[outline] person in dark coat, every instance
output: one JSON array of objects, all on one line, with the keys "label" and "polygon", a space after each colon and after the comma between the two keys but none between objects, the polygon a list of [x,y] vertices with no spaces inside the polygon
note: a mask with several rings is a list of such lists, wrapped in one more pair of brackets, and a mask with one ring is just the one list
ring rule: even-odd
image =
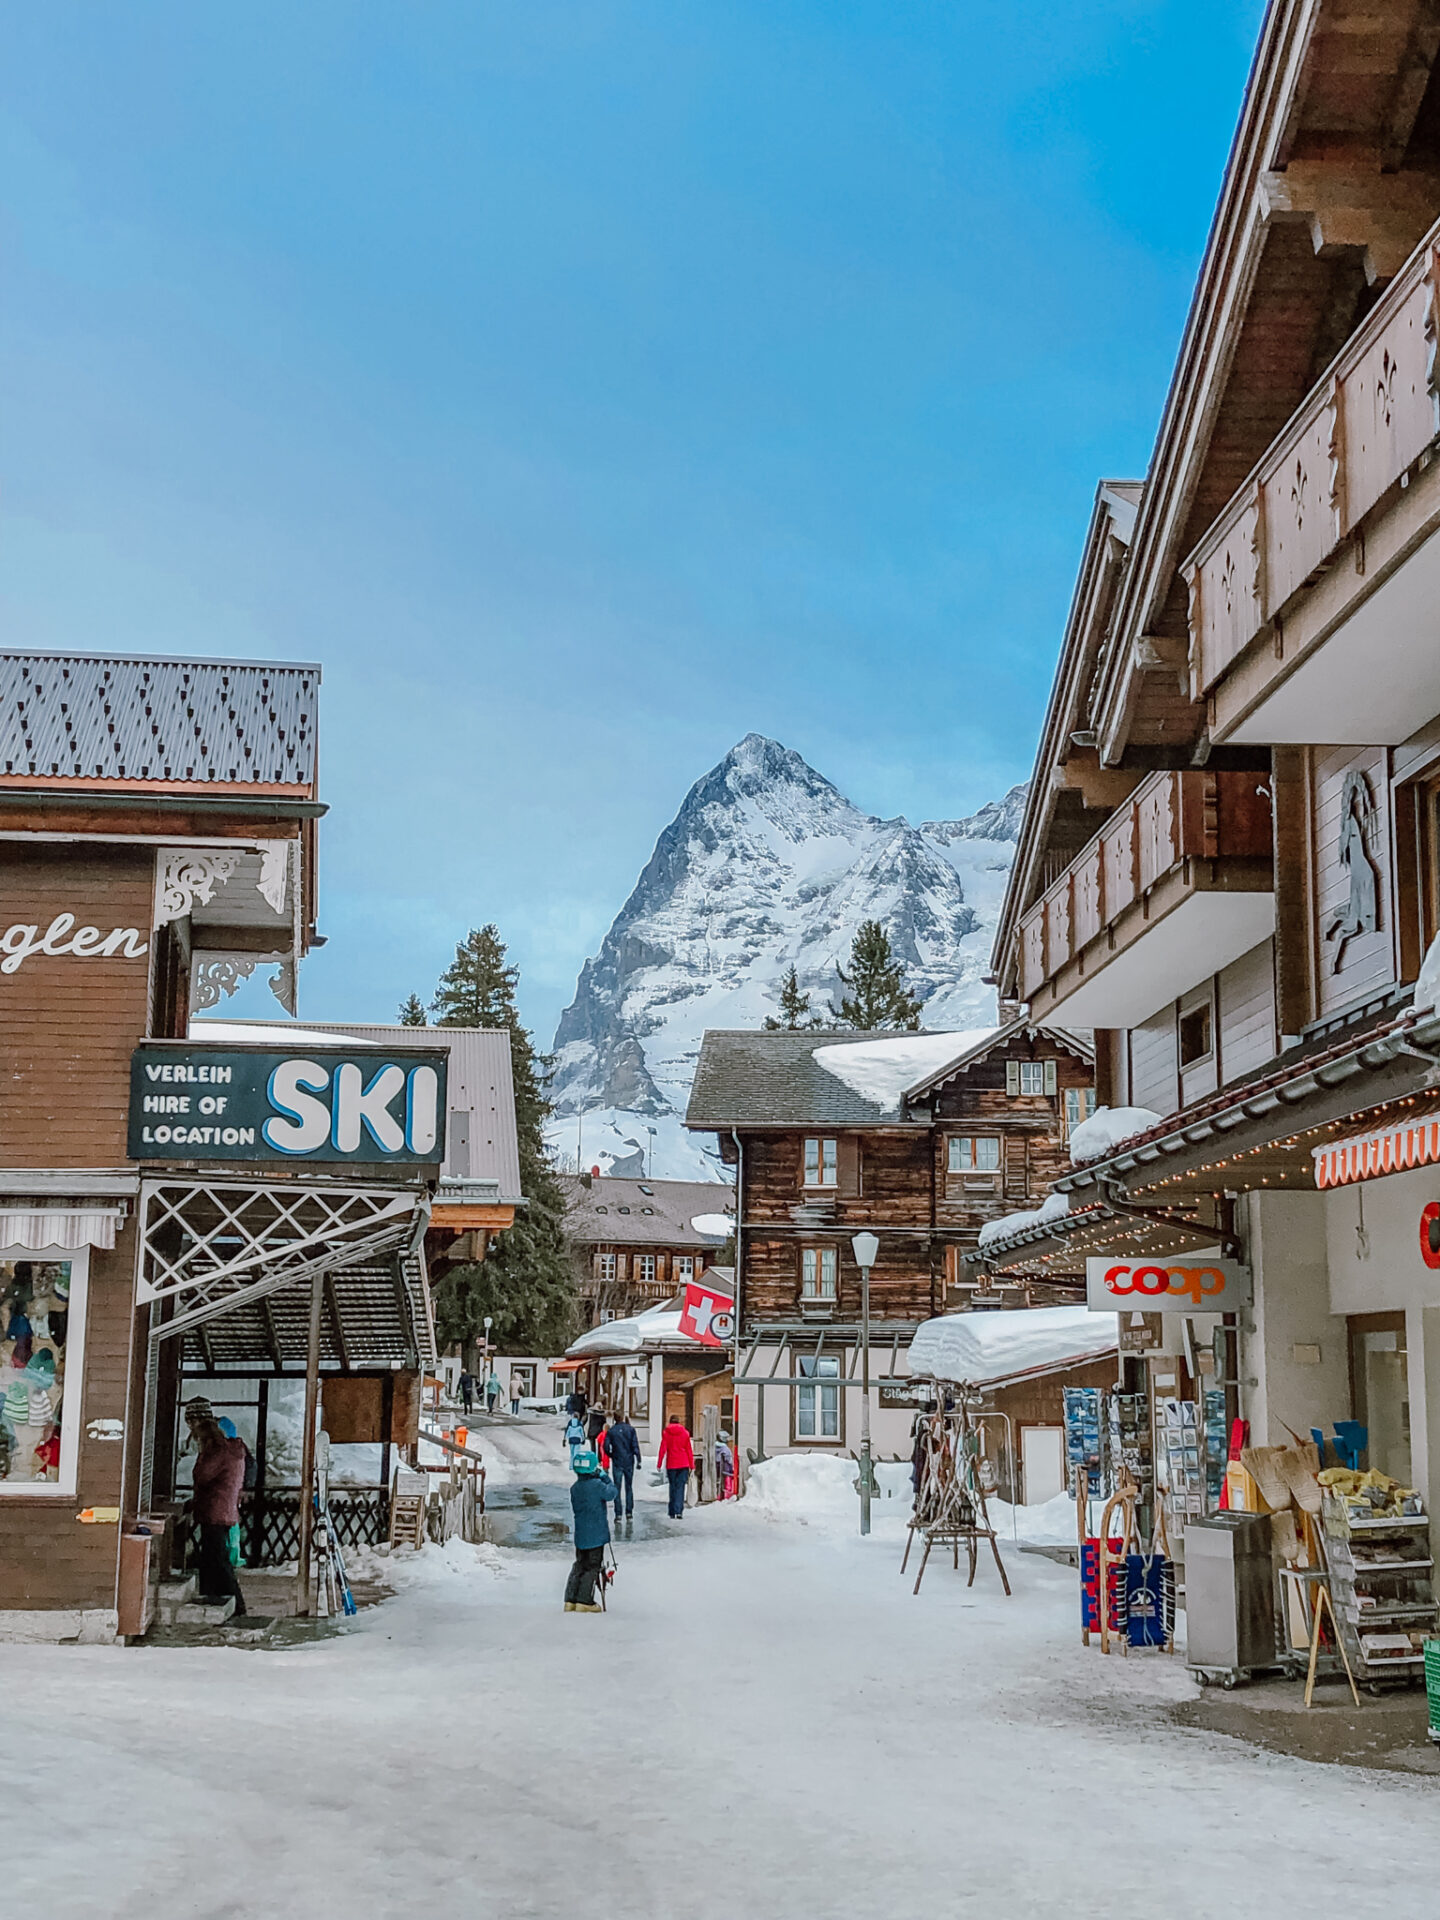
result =
[{"label": "person in dark coat", "polygon": [[212,1413],[192,1420],[191,1427],[199,1448],[193,1471],[192,1511],[200,1532],[198,1577],[199,1597],[208,1603],[233,1598],[237,1618],[247,1610],[229,1553],[231,1531],[239,1522],[239,1496],[245,1476],[247,1451],[243,1439],[227,1437]]},{"label": "person in dark coat", "polygon": [[577,1387],[570,1394],[565,1403],[565,1411],[567,1415],[584,1418],[588,1405],[588,1399],[584,1391]]},{"label": "person in dark coat", "polygon": [[641,1451],[636,1429],[623,1414],[616,1414],[607,1433],[610,1475],[615,1485],[615,1508],[617,1522],[622,1516],[622,1496],[625,1516],[632,1517],[634,1509],[633,1475],[641,1462]]},{"label": "person in dark coat", "polygon": [[587,1442],[592,1448],[596,1445],[605,1429],[606,1423],[606,1415],[603,1407],[597,1406],[589,1411],[586,1421],[586,1434]]},{"label": "person in dark coat", "polygon": [[608,1475],[601,1471],[597,1455],[589,1449],[578,1452],[574,1459],[576,1478],[571,1488],[571,1497],[576,1553],[565,1590],[565,1610],[597,1613],[603,1610],[595,1601],[596,1586],[602,1572],[605,1546],[610,1542],[608,1504],[615,1499],[615,1488]]},{"label": "person in dark coat", "polygon": [[465,1413],[469,1416],[473,1411],[473,1406],[475,1382],[473,1375],[467,1370],[460,1374],[458,1384]]}]

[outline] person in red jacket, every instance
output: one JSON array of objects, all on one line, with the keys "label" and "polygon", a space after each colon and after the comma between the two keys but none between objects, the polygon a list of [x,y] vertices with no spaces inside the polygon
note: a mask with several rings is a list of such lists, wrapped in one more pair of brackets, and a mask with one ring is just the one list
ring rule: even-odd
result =
[{"label": "person in red jacket", "polygon": [[672,1418],[663,1429],[656,1466],[666,1471],[669,1483],[669,1517],[674,1520],[683,1517],[688,1479],[694,1464],[694,1450],[690,1435],[678,1418]]},{"label": "person in red jacket", "polygon": [[199,1449],[193,1469],[192,1509],[200,1534],[198,1576],[199,1598],[209,1601],[234,1600],[236,1617],[246,1612],[244,1599],[229,1556],[230,1531],[239,1521],[238,1503],[246,1468],[246,1449],[243,1440],[227,1436],[211,1412],[195,1417],[190,1424]]}]

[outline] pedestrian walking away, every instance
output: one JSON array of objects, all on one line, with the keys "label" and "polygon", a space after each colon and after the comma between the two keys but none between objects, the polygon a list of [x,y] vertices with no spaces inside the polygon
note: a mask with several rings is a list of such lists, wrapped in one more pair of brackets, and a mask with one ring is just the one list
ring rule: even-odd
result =
[{"label": "pedestrian walking away", "polygon": [[587,1444],[592,1447],[596,1446],[606,1427],[606,1414],[603,1407],[597,1405],[586,1415],[585,1428]]},{"label": "pedestrian walking away", "polygon": [[475,1385],[474,1377],[467,1371],[463,1371],[459,1377],[458,1383],[464,1409],[467,1415],[473,1412],[474,1391]]},{"label": "pedestrian walking away", "polygon": [[715,1480],[716,1498],[724,1500],[735,1496],[735,1458],[727,1433],[721,1432],[718,1437],[715,1446]]},{"label": "pedestrian walking away", "polygon": [[493,1368],[485,1384],[485,1395],[488,1413],[493,1417],[502,1393],[501,1383]]},{"label": "pedestrian walking away", "polygon": [[636,1429],[623,1414],[616,1414],[607,1433],[610,1475],[615,1485],[615,1507],[617,1520],[622,1517],[622,1499],[625,1517],[634,1516],[634,1473],[641,1463],[641,1452]]},{"label": "pedestrian walking away", "polygon": [[564,1409],[567,1415],[577,1416],[583,1419],[588,1407],[588,1399],[583,1389],[575,1388],[567,1398]]},{"label": "pedestrian walking away", "polygon": [[695,1465],[693,1444],[689,1433],[678,1418],[672,1418],[663,1429],[656,1465],[667,1473],[669,1485],[668,1517],[678,1519],[683,1518],[688,1478]]},{"label": "pedestrian walking away", "polygon": [[598,1457],[592,1449],[582,1448],[573,1458],[576,1478],[571,1488],[575,1557],[565,1589],[565,1611],[595,1613],[603,1611],[595,1597],[597,1584],[602,1576],[605,1549],[611,1540],[607,1510],[615,1495],[614,1485],[601,1468]]},{"label": "pedestrian walking away", "polygon": [[586,1448],[586,1437],[584,1424],[578,1416],[571,1415],[564,1430],[563,1445],[569,1449],[572,1467],[578,1454]]}]

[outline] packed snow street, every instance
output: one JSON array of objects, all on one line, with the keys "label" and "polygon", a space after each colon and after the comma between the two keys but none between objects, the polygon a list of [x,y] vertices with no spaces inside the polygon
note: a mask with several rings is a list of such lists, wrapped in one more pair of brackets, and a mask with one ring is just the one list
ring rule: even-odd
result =
[{"label": "packed snow street", "polygon": [[[853,1534],[853,1491],[818,1491],[813,1478],[786,1495],[690,1511],[675,1538],[624,1548],[607,1614],[583,1619],[561,1612],[564,1555],[451,1545],[416,1557],[395,1594],[330,1640],[289,1651],[8,1648],[3,1661],[9,1696],[30,1700],[43,1735],[3,1762],[5,1801],[18,1831],[45,1832],[45,1848],[20,1850],[6,1871],[9,1902],[60,1920],[178,1911],[233,1920],[481,1911],[555,1920],[591,1903],[651,1920],[717,1920],[728,1914],[871,1916],[940,1903],[946,1913],[1055,1916],[1081,1899],[1097,1914],[1132,1912],[1162,1882],[1177,1917],[1267,1911],[1267,1887],[1313,1916],[1433,1914],[1440,1855],[1432,1782],[1329,1772],[1166,1724],[1167,1705],[1192,1691],[1178,1663],[1160,1656],[1104,1665],[1077,1644],[1073,1574],[1037,1557],[1009,1555],[1013,1601],[983,1565],[970,1589],[946,1565],[913,1598],[899,1572],[901,1523],[883,1514],[867,1543]],[[1368,1860],[1404,1856],[1404,1886],[1369,1886]],[[1177,1873],[1176,1861],[1204,1853],[1204,1877]]]}]

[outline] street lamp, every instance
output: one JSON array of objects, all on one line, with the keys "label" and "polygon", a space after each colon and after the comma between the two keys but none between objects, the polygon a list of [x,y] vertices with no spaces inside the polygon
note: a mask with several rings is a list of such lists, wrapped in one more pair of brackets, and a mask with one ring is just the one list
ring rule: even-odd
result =
[{"label": "street lamp", "polygon": [[654,1146],[657,1130],[653,1125],[646,1127],[649,1138],[648,1177],[653,1177],[653,1158]]},{"label": "street lamp", "polygon": [[870,1431],[870,1273],[878,1253],[879,1240],[873,1232],[863,1231],[852,1236],[852,1252],[861,1270],[862,1286],[862,1390],[860,1466],[860,1531],[863,1537],[871,1531],[871,1504],[873,1484]]},{"label": "street lamp", "polygon": [[482,1400],[488,1402],[488,1382],[493,1370],[493,1364],[490,1357],[491,1339],[491,1330],[493,1323],[493,1316],[487,1315],[483,1319],[485,1354],[486,1380],[482,1388]]}]

